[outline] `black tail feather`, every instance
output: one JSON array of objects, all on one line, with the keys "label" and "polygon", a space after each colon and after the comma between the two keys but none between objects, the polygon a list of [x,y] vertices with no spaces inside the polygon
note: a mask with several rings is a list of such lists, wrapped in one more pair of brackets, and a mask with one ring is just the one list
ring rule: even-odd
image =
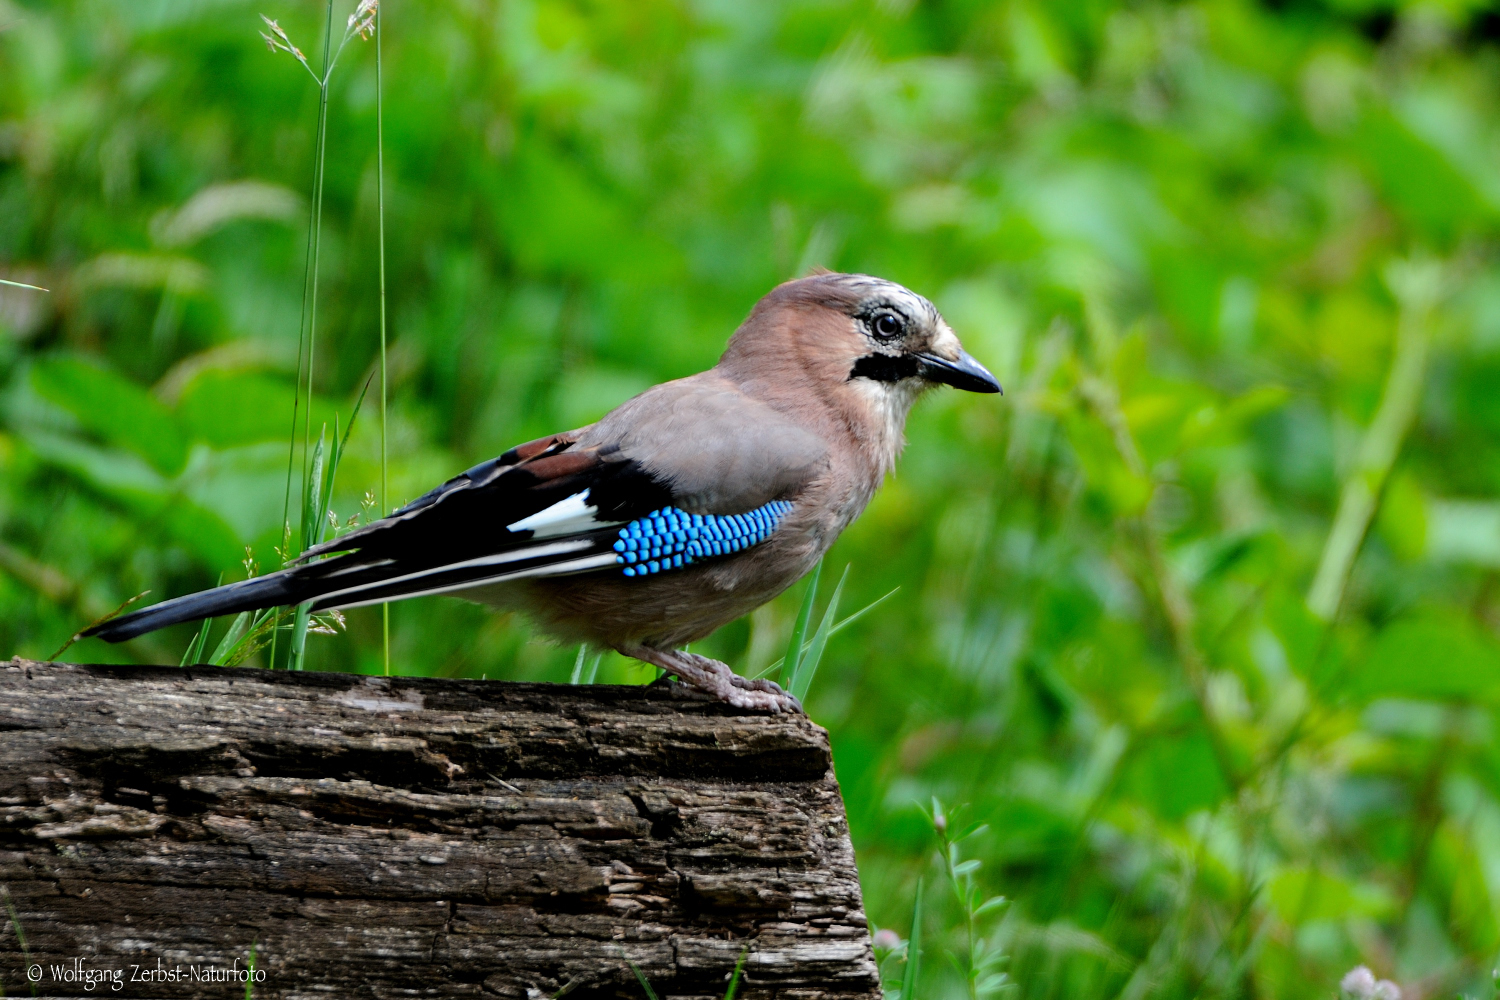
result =
[{"label": "black tail feather", "polygon": [[81,633],[85,637],[98,637],[110,642],[119,642],[178,623],[296,603],[303,599],[298,592],[305,589],[289,572],[279,572],[172,599],[95,625]]},{"label": "black tail feather", "polygon": [[526,576],[583,572],[613,565],[612,532],[608,529],[581,536],[544,541],[503,552],[446,564],[413,566],[389,559],[366,561],[360,553],[289,568],[275,573],[180,597],[100,623],[84,631],[81,635],[118,643],[174,624],[315,600],[314,610],[349,607],[459,590]]}]

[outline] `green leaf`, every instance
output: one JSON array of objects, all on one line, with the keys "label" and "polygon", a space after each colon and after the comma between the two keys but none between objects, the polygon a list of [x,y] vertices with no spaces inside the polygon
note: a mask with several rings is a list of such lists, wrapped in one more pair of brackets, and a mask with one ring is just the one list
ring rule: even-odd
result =
[{"label": "green leaf", "polygon": [[1004,973],[995,973],[985,977],[977,982],[975,988],[979,994],[991,993],[1000,989],[1006,985],[1009,977]]},{"label": "green leaf", "polygon": [[1500,694],[1500,645],[1489,633],[1475,625],[1470,617],[1459,612],[1431,612],[1392,623],[1377,635],[1366,656],[1355,664],[1349,686],[1357,698],[1389,697],[1446,700],[1492,699]]},{"label": "green leaf", "polygon": [[80,440],[31,429],[24,435],[25,442],[45,461],[69,472],[106,497],[132,512],[143,525],[148,535],[158,532],[194,553],[205,567],[217,568],[236,563],[243,555],[243,541],[219,515],[187,498],[172,481],[166,480],[140,458],[123,450],[106,450]]},{"label": "green leaf", "polygon": [[975,908],[974,913],[975,917],[983,916],[1004,909],[1009,903],[1008,898],[1001,896],[996,896],[988,899]]},{"label": "green leaf", "polygon": [[1475,188],[1442,152],[1414,133],[1406,124],[1388,111],[1372,110],[1366,116],[1356,135],[1356,144],[1395,211],[1419,230],[1444,242],[1492,214]]},{"label": "green leaf", "polygon": [[1158,815],[1168,820],[1178,820],[1197,810],[1209,808],[1221,801],[1229,792],[1218,767],[1207,736],[1200,728],[1176,738],[1159,737],[1148,742],[1131,759],[1123,775],[1125,790],[1154,808]]},{"label": "green leaf", "polygon": [[[193,437],[221,449],[268,441],[286,441],[290,426],[294,395],[291,385],[272,377],[251,373],[209,369],[192,378],[181,391],[175,412],[184,431]],[[332,421],[335,408],[327,400],[315,398],[312,405],[313,425]]]},{"label": "green leaf", "polygon": [[1382,886],[1357,882],[1328,871],[1303,868],[1286,868],[1272,877],[1268,886],[1268,898],[1280,917],[1293,928],[1316,920],[1344,920],[1352,917],[1384,919],[1395,911],[1396,899],[1390,891]]},{"label": "green leaf", "polygon": [[31,371],[32,385],[41,396],[71,413],[84,428],[107,443],[133,451],[163,475],[174,476],[184,468],[188,453],[187,438],[173,413],[143,388],[110,370],[82,359],[58,357],[39,361]]}]

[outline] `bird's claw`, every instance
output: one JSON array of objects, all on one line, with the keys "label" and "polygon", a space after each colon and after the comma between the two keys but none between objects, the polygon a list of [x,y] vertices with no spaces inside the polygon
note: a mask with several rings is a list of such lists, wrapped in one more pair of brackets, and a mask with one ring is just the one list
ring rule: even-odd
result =
[{"label": "bird's claw", "polygon": [[[740,708],[767,710],[774,714],[802,712],[803,708],[800,702],[773,682],[761,680],[744,683],[732,683],[729,692],[722,696],[725,701],[734,706]],[[742,681],[746,679],[736,678]]]},{"label": "bird's claw", "polygon": [[639,648],[631,650],[626,654],[657,666],[681,679],[687,686],[701,691],[737,708],[764,711],[776,714],[804,711],[800,702],[772,681],[762,678],[745,678],[735,674],[725,663],[690,652]]}]

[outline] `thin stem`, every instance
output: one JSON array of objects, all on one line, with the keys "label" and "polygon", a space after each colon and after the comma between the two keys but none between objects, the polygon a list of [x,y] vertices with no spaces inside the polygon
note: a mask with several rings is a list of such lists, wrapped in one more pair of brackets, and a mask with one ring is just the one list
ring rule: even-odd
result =
[{"label": "thin stem", "polygon": [[1344,599],[1348,579],[1377,509],[1379,500],[1420,402],[1425,379],[1431,335],[1430,312],[1442,286],[1441,264],[1408,262],[1391,266],[1387,279],[1402,306],[1395,352],[1377,411],[1360,445],[1356,462],[1342,488],[1338,507],[1307,597],[1308,608],[1325,621],[1334,621]]},{"label": "thin stem", "polygon": [[[332,61],[331,34],[333,0],[327,0],[323,57],[323,74],[320,87],[317,131],[310,299],[308,317],[306,393],[308,403],[304,416],[303,468],[305,485],[311,443],[310,439],[311,407],[315,358],[317,298],[319,277],[321,222],[325,175],[328,90],[328,76]],[[300,540],[303,550],[314,543],[305,537]]]},{"label": "thin stem", "polygon": [[326,85],[331,76],[332,71],[353,33],[352,30],[346,29],[339,46],[326,66],[322,83]]},{"label": "thin stem", "polygon": [[[282,522],[284,527],[282,556],[284,561],[290,559],[290,499],[296,450],[296,429],[301,408],[301,392],[304,362],[307,361],[309,393],[307,411],[310,420],[311,400],[311,367],[306,346],[310,328],[309,305],[315,306],[317,253],[321,208],[321,190],[326,111],[326,86],[299,56],[298,60],[320,86],[320,99],[314,155],[313,195],[309,203],[309,225],[305,255],[303,293],[299,316],[299,331],[297,361],[294,386],[294,405],[289,435],[288,460],[285,484]],[[324,57],[326,65],[329,59],[328,41],[331,37],[332,0],[328,0],[326,12]],[[273,629],[267,664],[274,668],[279,629]],[[303,479],[306,479],[307,434],[304,435]]]},{"label": "thin stem", "polygon": [[[383,107],[382,10],[377,6],[375,14],[375,32],[377,103],[377,201],[378,213],[380,361],[380,427],[381,461],[380,511],[382,517],[388,513],[387,384],[387,323],[384,209],[383,124]],[[383,663],[385,676],[390,674],[390,623],[389,604],[385,602],[382,606]]]},{"label": "thin stem", "polygon": [[[1194,609],[1190,597],[1168,564],[1163,538],[1145,513],[1137,518],[1140,541],[1154,588],[1157,593],[1189,688],[1199,709],[1214,758],[1228,787],[1237,795],[1243,781],[1208,695],[1208,670],[1206,661],[1194,637]],[[1120,406],[1118,389],[1102,379],[1090,376],[1079,381],[1079,392],[1094,409],[1111,434],[1121,459],[1130,472],[1151,486],[1155,485]]]}]

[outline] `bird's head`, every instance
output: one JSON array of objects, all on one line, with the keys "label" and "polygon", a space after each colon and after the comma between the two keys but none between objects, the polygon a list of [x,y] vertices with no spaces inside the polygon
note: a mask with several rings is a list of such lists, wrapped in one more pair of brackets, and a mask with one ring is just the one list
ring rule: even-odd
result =
[{"label": "bird's head", "polygon": [[730,341],[717,369],[756,397],[811,421],[821,412],[855,433],[875,457],[879,468],[888,470],[902,447],[906,417],[916,399],[927,389],[943,384],[973,392],[998,393],[1002,390],[994,376],[966,351],[931,302],[897,283],[865,275],[824,272],[777,286],[759,302]]},{"label": "bird's head", "polygon": [[1000,393],[1002,388],[991,373],[963,349],[958,338],[929,300],[894,282],[865,275],[824,272],[782,284],[763,298],[730,342],[722,364],[743,370],[773,370],[785,376],[803,375],[825,385],[842,381],[869,399],[889,398],[909,405],[923,389],[942,384],[973,392]]}]

